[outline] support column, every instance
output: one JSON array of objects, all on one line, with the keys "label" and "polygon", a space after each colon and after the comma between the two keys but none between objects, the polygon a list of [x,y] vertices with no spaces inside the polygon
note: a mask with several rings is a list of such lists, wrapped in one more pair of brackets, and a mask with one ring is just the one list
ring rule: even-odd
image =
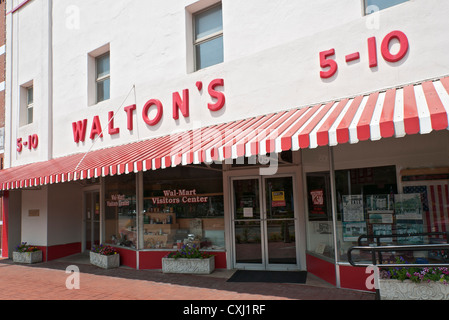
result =
[{"label": "support column", "polygon": [[1,207],[2,219],[3,223],[1,227],[2,229],[2,258],[8,258],[9,254],[8,245],[8,234],[9,202],[9,192],[4,190],[2,200],[2,209]]}]

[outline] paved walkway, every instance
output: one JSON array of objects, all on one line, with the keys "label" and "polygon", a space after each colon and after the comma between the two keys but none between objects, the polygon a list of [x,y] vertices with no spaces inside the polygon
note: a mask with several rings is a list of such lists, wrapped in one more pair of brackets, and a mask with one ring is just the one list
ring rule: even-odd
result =
[{"label": "paved walkway", "polygon": [[114,269],[106,270],[87,264],[79,263],[75,265],[79,268],[79,289],[67,289],[66,283],[73,286],[75,282],[73,273],[66,273],[66,268],[70,265],[74,265],[74,261],[62,260],[31,265],[18,265],[9,260],[0,260],[0,300],[172,300],[254,300],[374,300],[373,294],[343,289],[338,289],[320,282],[310,274],[308,284],[238,283],[225,281],[233,272],[228,270],[217,270],[211,275],[202,276],[191,275],[164,274],[159,271],[136,270],[125,267]]}]

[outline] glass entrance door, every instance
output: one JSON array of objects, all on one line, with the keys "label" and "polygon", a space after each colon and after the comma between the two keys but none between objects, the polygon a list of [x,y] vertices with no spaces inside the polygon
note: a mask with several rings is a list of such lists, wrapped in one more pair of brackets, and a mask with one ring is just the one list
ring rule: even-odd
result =
[{"label": "glass entrance door", "polygon": [[282,177],[278,178],[268,178],[264,179],[265,185],[266,234],[267,242],[267,255],[268,259],[267,263],[270,265],[295,265],[297,264],[295,216],[294,205],[293,180],[292,177]]},{"label": "glass entrance door", "polygon": [[264,178],[260,177],[248,179],[236,179],[232,180],[233,194],[234,258],[235,266],[239,268],[250,269],[292,269],[297,266],[296,229],[296,220],[294,206],[293,176],[289,176]]},{"label": "glass entrance door", "polygon": [[85,228],[85,250],[91,250],[92,246],[100,244],[100,195],[98,191],[91,191],[84,194],[85,202],[84,214]]}]

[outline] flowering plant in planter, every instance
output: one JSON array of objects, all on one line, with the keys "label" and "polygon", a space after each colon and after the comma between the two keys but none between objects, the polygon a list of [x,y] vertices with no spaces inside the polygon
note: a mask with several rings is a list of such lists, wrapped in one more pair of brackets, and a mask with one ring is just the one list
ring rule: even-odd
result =
[{"label": "flowering plant in planter", "polygon": [[114,248],[108,245],[107,245],[99,244],[101,245],[96,245],[92,246],[91,252],[97,253],[99,254],[108,256],[118,254],[118,251]]},{"label": "flowering plant in planter", "polygon": [[215,256],[211,254],[204,252],[199,251],[199,248],[194,245],[192,246],[186,245],[188,246],[183,246],[180,250],[167,254],[162,260],[162,271],[165,273],[174,273],[197,274],[208,274],[212,273],[215,269]]},{"label": "flowering plant in planter", "polygon": [[192,246],[184,245],[181,249],[175,252],[171,252],[166,255],[166,258],[171,258],[176,259],[180,258],[189,259],[207,259],[214,256],[210,254],[205,252],[201,252],[198,247],[194,245]]},{"label": "flowering plant in planter", "polygon": [[29,245],[25,242],[22,242],[21,244],[17,246],[15,251],[13,253],[13,261],[17,263],[25,263],[30,264],[37,263],[42,261],[42,250],[41,250],[37,247]]},{"label": "flowering plant in planter", "polygon": [[90,262],[94,265],[105,269],[116,268],[120,266],[120,256],[118,251],[114,248],[108,245],[93,245],[90,254]]},{"label": "flowering plant in planter", "polygon": [[[440,282],[446,285],[449,285],[449,268],[445,267],[392,267],[388,268],[381,269],[380,274],[380,279],[394,279],[402,281],[409,280],[416,283],[427,282],[427,283],[434,282]],[[398,257],[395,262],[397,264],[410,264],[402,257]]]},{"label": "flowering plant in planter", "polygon": [[40,251],[40,249],[34,246],[28,245],[27,242],[22,242],[21,244],[16,247],[16,252],[24,253],[25,252],[35,252]]}]

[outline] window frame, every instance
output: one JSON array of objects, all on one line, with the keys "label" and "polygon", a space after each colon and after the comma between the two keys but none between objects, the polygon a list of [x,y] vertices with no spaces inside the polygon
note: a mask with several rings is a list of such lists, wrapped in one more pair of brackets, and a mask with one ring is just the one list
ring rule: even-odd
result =
[{"label": "window frame", "polygon": [[[26,92],[26,124],[32,124],[34,121],[34,86],[32,85],[25,88]],[[31,102],[30,101],[30,96],[32,97]],[[30,90],[31,92],[31,96],[30,94]],[[31,115],[30,117],[30,113],[31,111]]]},{"label": "window frame", "polygon": [[[95,57],[95,102],[98,103],[105,101],[110,99],[110,82],[109,83],[109,95],[106,99],[104,96],[102,100],[100,100],[99,95],[98,84],[103,83],[111,78],[110,57],[110,51],[101,54]],[[109,63],[107,75],[99,76],[99,60],[107,56],[109,57]]]},{"label": "window frame", "polygon": [[[24,83],[19,86],[19,100],[18,104],[19,112],[18,117],[19,123],[19,127],[29,126],[34,123],[35,119],[34,114],[34,108],[35,104],[34,99],[35,94],[34,93],[34,89],[35,85],[33,80],[31,80],[25,83]],[[32,94],[32,101],[30,101],[30,89]],[[30,116],[30,112],[32,112],[31,118]]]},{"label": "window frame", "polygon": [[[367,16],[371,14],[375,12],[370,12],[368,14],[367,9],[369,7],[374,5],[368,5],[368,1],[370,0],[362,0],[363,9],[363,13],[366,17]],[[379,10],[375,11],[376,12],[383,10],[388,9],[395,6],[400,5],[404,3],[411,1],[409,0],[404,0],[400,3],[394,4],[390,6],[381,9],[378,6]]]},{"label": "window frame", "polygon": [[221,30],[200,38],[198,40],[196,37],[196,31],[197,27],[196,18],[199,15],[211,10],[216,9],[214,8],[219,7],[223,18],[223,9],[221,1],[217,3],[200,10],[192,13],[192,28],[193,50],[193,57],[194,71],[198,71],[204,69],[198,66],[198,62],[197,51],[199,46],[203,44],[214,40],[224,36],[223,23],[221,25]]}]

